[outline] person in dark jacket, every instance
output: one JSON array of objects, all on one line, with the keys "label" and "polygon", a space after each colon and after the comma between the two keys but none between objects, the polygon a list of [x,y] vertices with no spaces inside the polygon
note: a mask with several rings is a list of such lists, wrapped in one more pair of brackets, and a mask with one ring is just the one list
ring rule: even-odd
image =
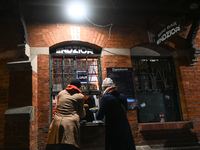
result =
[{"label": "person in dark jacket", "polygon": [[122,94],[120,94],[113,82],[111,78],[107,78],[102,82],[103,95],[100,102],[100,106],[99,111],[98,111],[96,116],[98,120],[100,120],[104,118],[105,115],[105,150],[136,150],[134,140],[130,126],[126,115],[127,107],[127,101],[126,97]]}]

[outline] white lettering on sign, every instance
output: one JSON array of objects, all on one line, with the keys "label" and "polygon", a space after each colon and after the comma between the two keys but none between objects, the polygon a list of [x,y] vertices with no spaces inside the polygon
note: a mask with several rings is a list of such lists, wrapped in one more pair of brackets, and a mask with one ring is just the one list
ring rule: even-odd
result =
[{"label": "white lettering on sign", "polygon": [[113,73],[114,72],[123,71],[128,71],[128,68],[112,68]]},{"label": "white lettering on sign", "polygon": [[160,37],[159,37],[157,41],[157,45],[169,38],[174,35],[178,32],[182,30],[181,29],[180,26],[178,26],[169,30]]},{"label": "white lettering on sign", "polygon": [[56,50],[56,53],[61,54],[94,54],[92,50],[78,49],[75,48],[67,49],[60,48]]},{"label": "white lettering on sign", "polygon": [[72,40],[80,40],[80,27],[70,27],[71,29],[71,36]]},{"label": "white lettering on sign", "polygon": [[183,28],[183,18],[180,18],[176,20],[177,21],[172,22],[164,27],[157,35],[156,38],[156,43],[157,45],[167,40],[177,34],[180,33]]}]

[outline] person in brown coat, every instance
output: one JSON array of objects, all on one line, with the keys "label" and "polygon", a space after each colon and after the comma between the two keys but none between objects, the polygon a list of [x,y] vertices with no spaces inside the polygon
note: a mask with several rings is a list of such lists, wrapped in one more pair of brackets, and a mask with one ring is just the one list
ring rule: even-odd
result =
[{"label": "person in brown coat", "polygon": [[80,122],[79,124],[80,118],[81,118],[85,116],[84,102],[84,97],[81,90],[80,91],[81,84],[79,80],[77,79],[72,79],[72,80],[69,86],[64,90],[63,90],[58,94],[57,105],[54,118],[49,128],[48,136],[47,141],[47,145],[46,150],[67,150],[79,150],[80,148]]}]

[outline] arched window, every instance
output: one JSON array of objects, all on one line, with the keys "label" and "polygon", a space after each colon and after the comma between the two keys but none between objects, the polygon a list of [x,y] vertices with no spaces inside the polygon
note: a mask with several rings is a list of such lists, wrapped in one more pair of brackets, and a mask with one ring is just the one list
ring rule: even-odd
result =
[{"label": "arched window", "polygon": [[[164,55],[166,50],[161,49],[160,51],[158,48],[156,52],[146,48],[138,47],[131,50],[132,56],[132,66],[134,70],[135,85],[136,91],[136,95],[138,102],[139,109],[138,110],[138,119],[139,123],[162,122],[167,122],[178,121],[182,120],[181,113],[181,109],[179,99],[179,93],[176,78],[175,70],[172,55],[171,57],[168,51],[168,56]],[[137,53],[142,51],[146,53]]]},{"label": "arched window", "polygon": [[92,106],[89,107],[98,107],[99,103],[100,88],[101,78],[101,72],[100,55],[101,51],[88,46],[73,44],[75,45],[69,44],[71,45],[64,45],[55,47],[51,49],[50,50],[50,86],[52,111],[51,113],[53,119],[55,109],[54,107],[56,103],[56,97],[59,92],[67,87],[72,79],[76,78],[80,80],[81,82],[81,89],[84,95],[89,95],[87,96],[93,97],[92,98],[94,102]]}]

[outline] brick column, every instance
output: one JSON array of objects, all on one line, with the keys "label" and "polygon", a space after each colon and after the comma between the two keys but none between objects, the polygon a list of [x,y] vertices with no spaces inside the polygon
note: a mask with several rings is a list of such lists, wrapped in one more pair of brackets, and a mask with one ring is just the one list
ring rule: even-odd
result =
[{"label": "brick column", "polygon": [[7,66],[9,70],[9,82],[8,103],[8,107],[4,115],[4,150],[26,150],[24,149],[37,150],[37,116],[36,112],[37,106],[37,70],[35,67],[35,63],[37,63],[37,58],[38,57],[34,56],[30,59],[25,52],[28,45],[19,45],[19,49],[18,54],[15,58],[13,62],[8,62]]}]

